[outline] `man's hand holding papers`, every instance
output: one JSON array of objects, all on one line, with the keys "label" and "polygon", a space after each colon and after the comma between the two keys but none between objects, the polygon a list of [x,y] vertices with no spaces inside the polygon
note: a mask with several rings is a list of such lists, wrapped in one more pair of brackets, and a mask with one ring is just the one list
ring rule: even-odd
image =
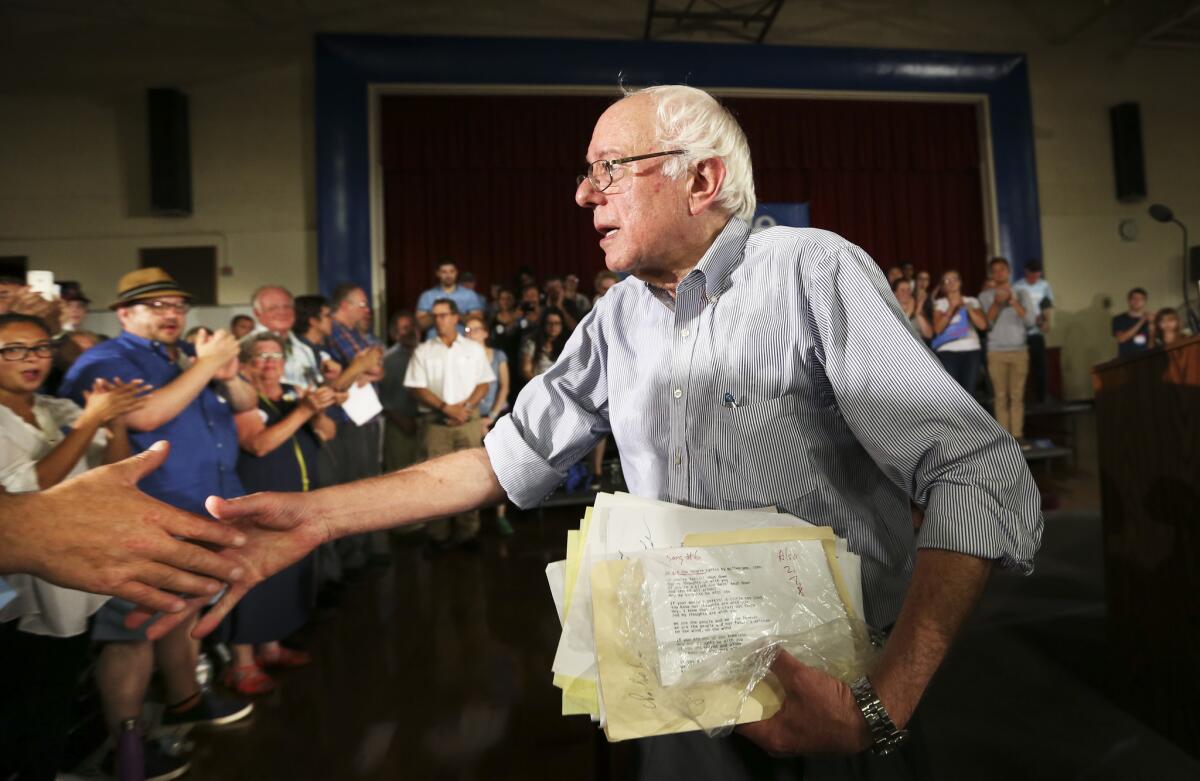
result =
[{"label": "man's hand holding papers", "polygon": [[[746,724],[793,713],[797,705],[785,705],[785,687],[796,680],[767,674],[780,647],[790,648],[807,663],[806,667],[788,655],[782,674],[800,666],[831,692],[850,691],[844,683],[865,673],[875,654],[863,622],[859,562],[832,530],[772,511],[709,512],[623,495],[600,494],[578,530],[569,535],[568,560],[548,569],[553,591],[562,602],[563,635],[554,666],[555,684],[563,689],[563,715],[588,711],[612,741],[702,729],[712,735],[727,733],[735,724]],[[852,742],[843,738],[828,750],[843,750]]]}]

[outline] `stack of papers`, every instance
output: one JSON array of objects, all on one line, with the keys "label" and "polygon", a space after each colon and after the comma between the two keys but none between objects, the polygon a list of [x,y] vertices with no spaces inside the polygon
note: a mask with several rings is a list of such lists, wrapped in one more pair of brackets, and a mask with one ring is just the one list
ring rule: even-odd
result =
[{"label": "stack of papers", "polygon": [[783,698],[773,678],[754,673],[754,661],[767,646],[784,638],[807,637],[817,648],[817,657],[853,657],[857,651],[851,628],[862,621],[860,561],[832,531],[768,508],[740,511],[699,510],[618,493],[599,494],[576,530],[568,531],[565,560],[549,564],[546,575],[563,627],[552,669],[555,686],[561,689],[563,715],[590,715],[612,742],[768,719],[780,706]]}]

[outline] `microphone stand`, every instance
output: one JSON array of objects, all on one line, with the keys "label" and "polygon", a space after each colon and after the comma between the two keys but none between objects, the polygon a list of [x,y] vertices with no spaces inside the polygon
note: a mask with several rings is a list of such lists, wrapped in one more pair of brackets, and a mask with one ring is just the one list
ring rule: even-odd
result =
[{"label": "microphone stand", "polygon": [[1191,307],[1189,298],[1188,267],[1189,238],[1187,226],[1178,219],[1172,216],[1171,221],[1180,227],[1183,235],[1183,252],[1182,256],[1183,274],[1183,305],[1188,323],[1193,335],[1200,335],[1200,321]]}]

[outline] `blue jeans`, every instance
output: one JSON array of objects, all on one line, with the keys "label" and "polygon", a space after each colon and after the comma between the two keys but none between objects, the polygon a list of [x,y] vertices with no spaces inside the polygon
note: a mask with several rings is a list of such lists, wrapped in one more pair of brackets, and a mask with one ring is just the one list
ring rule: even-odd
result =
[{"label": "blue jeans", "polygon": [[981,350],[971,350],[969,351],[938,351],[936,355],[948,373],[970,394],[974,397],[977,384],[981,359]]}]

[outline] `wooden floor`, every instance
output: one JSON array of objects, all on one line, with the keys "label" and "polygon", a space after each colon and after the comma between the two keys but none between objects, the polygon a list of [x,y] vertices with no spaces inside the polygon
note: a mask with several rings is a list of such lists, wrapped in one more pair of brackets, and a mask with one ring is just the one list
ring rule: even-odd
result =
[{"label": "wooden floor", "polygon": [[[342,607],[330,618],[307,629],[300,639],[316,658],[314,666],[280,676],[281,689],[260,701],[251,721],[223,731],[196,734],[192,778],[217,781],[268,781],[298,779],[625,779],[630,748],[606,746],[586,718],[560,716],[560,700],[548,674],[560,630],[543,574],[546,563],[562,557],[566,530],[578,523],[579,507],[514,515],[515,537],[501,538],[485,514],[482,551],[456,552],[428,561],[420,555],[419,535],[396,539],[393,566],[348,588]],[[1094,441],[1090,415],[1080,422],[1079,454],[1071,471],[1032,467],[1052,512],[1048,513],[1043,552],[1034,576],[996,575],[974,619],[928,693],[921,709],[930,756],[929,779],[1200,778],[1200,764],[1120,710],[1105,694],[1102,574]]]}]

